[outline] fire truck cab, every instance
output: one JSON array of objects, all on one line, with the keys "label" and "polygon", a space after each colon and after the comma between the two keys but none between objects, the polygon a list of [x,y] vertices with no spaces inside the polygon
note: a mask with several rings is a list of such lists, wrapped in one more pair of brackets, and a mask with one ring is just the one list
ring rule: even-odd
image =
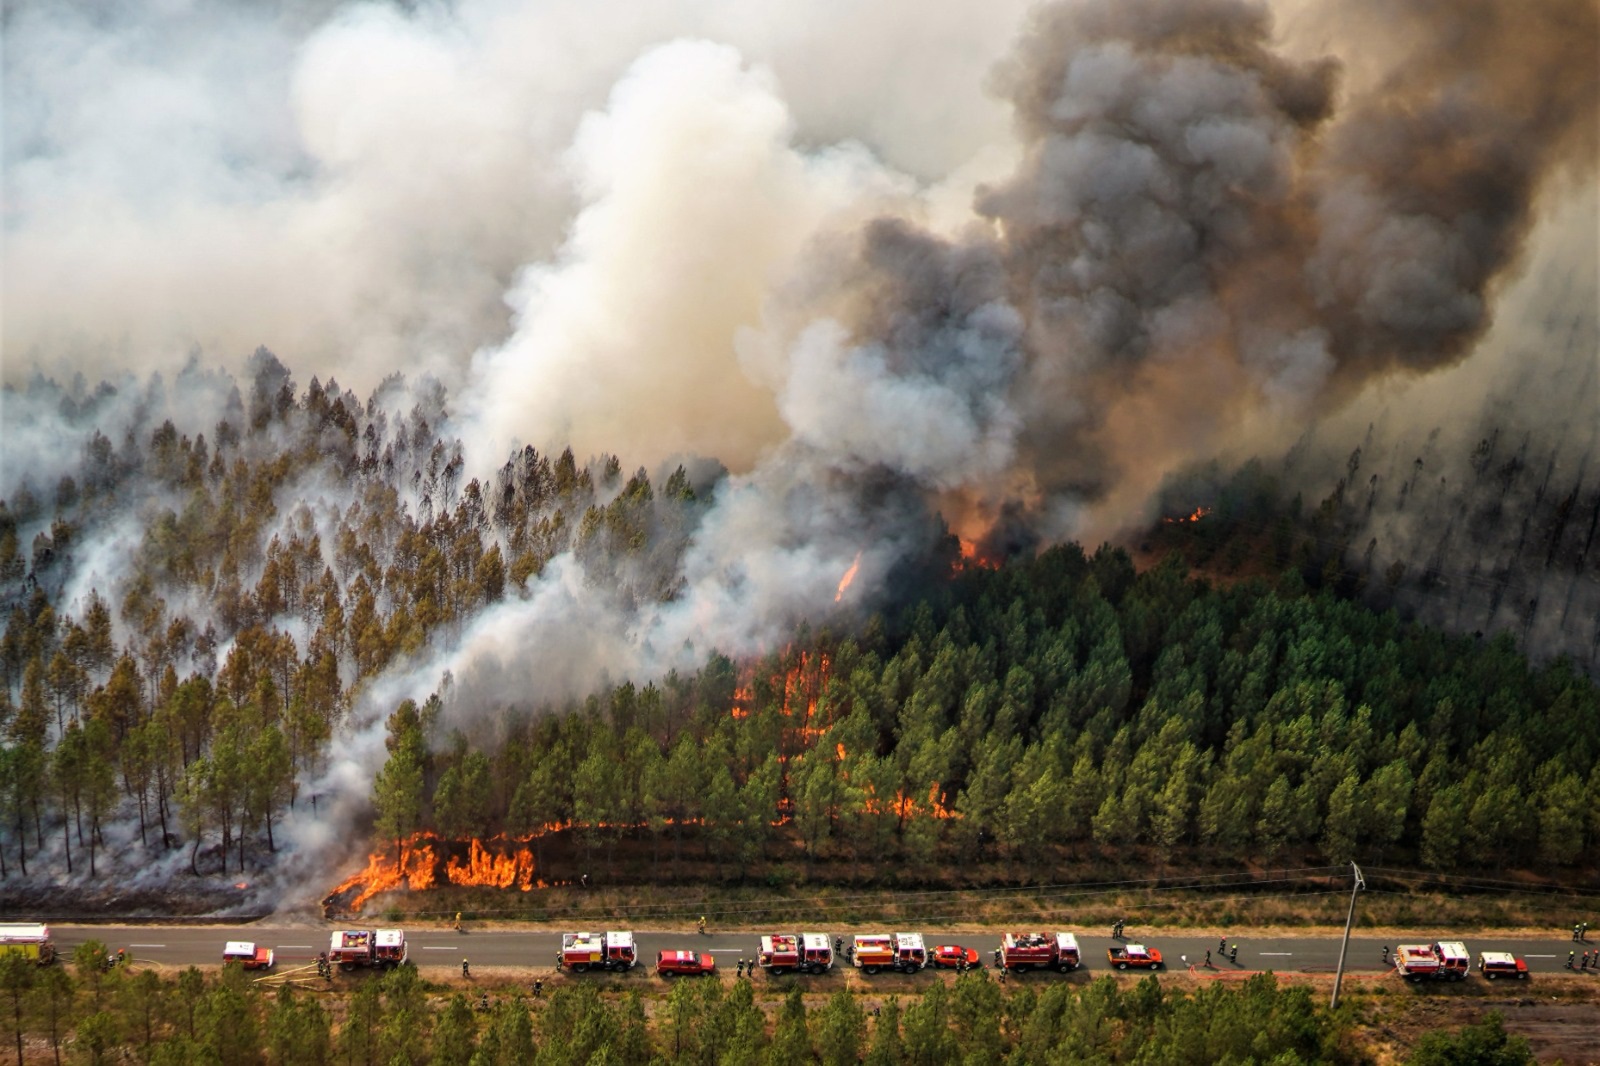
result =
[{"label": "fire truck cab", "polygon": [[626,971],[637,965],[638,957],[633,933],[629,931],[608,931],[602,933],[584,932],[564,934],[560,963],[575,972],[585,972],[592,968],[616,971]]},{"label": "fire truck cab", "polygon": [[821,974],[830,969],[834,962],[833,952],[827,935],[822,933],[802,933],[798,934],[774,934],[761,937],[757,961],[760,966],[774,976],[790,972]]},{"label": "fire truck cab", "polygon": [[1470,973],[1470,957],[1464,944],[1460,942],[1436,942],[1428,945],[1402,945],[1397,948],[1394,958],[1395,971],[1405,979],[1415,982],[1426,980],[1462,980]]},{"label": "fire truck cab", "polygon": [[36,923],[2,923],[0,927],[0,954],[20,954],[42,965],[48,965],[55,957],[55,951],[47,925]]},{"label": "fire truck cab", "polygon": [[930,958],[920,933],[859,934],[854,937],[853,964],[869,976],[884,968],[904,973],[918,972],[928,964]]},{"label": "fire truck cab", "polygon": [[1508,952],[1485,951],[1480,953],[1478,960],[1478,969],[1485,979],[1491,980],[1502,977],[1520,980],[1527,980],[1529,973],[1526,961]]},{"label": "fire truck cab", "polygon": [[274,962],[275,955],[272,949],[256,945],[252,942],[232,941],[224,943],[223,964],[237,963],[245,970],[255,969],[270,969]]},{"label": "fire truck cab", "polygon": [[1074,971],[1081,963],[1080,949],[1074,934],[1062,932],[1052,933],[1005,933],[1000,947],[995,951],[996,964],[1022,973],[1034,968],[1054,968],[1063,973]]}]

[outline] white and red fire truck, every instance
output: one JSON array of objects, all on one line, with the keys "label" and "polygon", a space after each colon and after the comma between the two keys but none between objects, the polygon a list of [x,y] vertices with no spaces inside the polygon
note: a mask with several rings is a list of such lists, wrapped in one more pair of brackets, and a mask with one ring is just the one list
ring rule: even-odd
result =
[{"label": "white and red fire truck", "polygon": [[896,972],[913,973],[927,966],[929,957],[921,933],[902,933],[884,934],[880,933],[854,936],[851,962],[869,976],[887,968]]},{"label": "white and red fire truck", "polygon": [[761,936],[757,963],[770,974],[776,976],[791,972],[822,974],[833,967],[834,957],[827,935],[820,933],[787,934]]},{"label": "white and red fire truck", "polygon": [[638,955],[633,933],[629,931],[609,931],[600,933],[586,932],[564,934],[561,953],[557,964],[579,973],[594,969],[625,971],[637,965]]},{"label": "white and red fire truck", "polygon": [[1025,972],[1031,969],[1056,969],[1063,973],[1074,971],[1081,963],[1079,945],[1074,934],[1062,932],[1050,933],[1009,933],[1004,935],[1001,945],[995,952],[995,965],[1005,967],[1015,972]]},{"label": "white and red fire truck", "polygon": [[1466,946],[1460,942],[1436,942],[1428,945],[1399,945],[1394,956],[1394,964],[1398,974],[1408,980],[1418,982],[1425,980],[1461,980],[1469,975],[1471,961]]},{"label": "white and red fire truck", "polygon": [[345,971],[366,967],[390,969],[405,963],[409,957],[404,930],[395,929],[349,930],[336,931],[331,934],[329,950],[327,954],[329,965],[337,965]]}]

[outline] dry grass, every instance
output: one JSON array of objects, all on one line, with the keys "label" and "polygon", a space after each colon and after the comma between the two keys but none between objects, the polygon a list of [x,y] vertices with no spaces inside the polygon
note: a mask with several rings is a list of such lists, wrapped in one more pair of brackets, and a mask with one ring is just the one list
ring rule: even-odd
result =
[{"label": "dry grass", "polygon": [[[556,888],[528,892],[446,888],[417,894],[399,892],[380,897],[368,907],[395,920],[444,922],[458,910],[475,922],[546,922],[559,925],[620,920],[651,929],[690,928],[698,915],[706,915],[714,929],[760,929],[803,916],[808,923],[834,927],[881,923],[935,925],[951,929],[1028,926],[1107,927],[1118,917],[1141,929],[1291,931],[1316,932],[1342,929],[1349,905],[1349,882],[1300,877],[1278,883],[1160,888],[1054,886],[924,890],[700,885],[657,887]],[[1362,931],[1556,931],[1585,918],[1600,927],[1600,898],[1551,894],[1455,895],[1433,891],[1382,890],[1365,893],[1358,899],[1357,928]]]}]

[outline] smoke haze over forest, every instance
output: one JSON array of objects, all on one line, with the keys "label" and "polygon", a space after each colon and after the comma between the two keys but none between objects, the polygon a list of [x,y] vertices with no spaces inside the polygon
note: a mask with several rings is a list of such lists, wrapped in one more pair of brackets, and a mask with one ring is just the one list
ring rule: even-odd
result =
[{"label": "smoke haze over forest", "polygon": [[[4,10],[4,298],[0,498],[48,494],[81,464],[95,429],[117,446],[170,420],[186,435],[246,424],[279,375],[337,382],[390,444],[415,420],[463,449],[450,486],[570,445],[581,466],[612,454],[660,484],[681,463],[700,500],[655,556],[599,597],[581,559],[563,553],[525,588],[365,686],[364,730],[329,771],[330,789],[360,792],[383,755],[382,715],[452,676],[461,706],[579,695],[595,684],[768,649],[796,624],[872,608],[895,575],[950,530],[994,553],[1122,536],[1152,521],[1168,488],[1198,464],[1266,460],[1315,505],[1360,446],[1364,517],[1352,550],[1435,577],[1406,587],[1414,611],[1457,629],[1515,628],[1539,649],[1594,659],[1600,501],[1596,300],[1597,12],[1592,0],[1283,0],[1097,0],[785,5],[714,0],[606,5],[504,0],[352,4],[145,0],[126,4],[8,3]],[[156,491],[85,535],[55,590],[69,613],[124,578],[152,509],[183,506]],[[297,503],[328,545],[356,492],[323,468],[281,490],[282,534]],[[406,506],[420,515],[427,457],[418,455]],[[190,587],[170,603],[208,614],[207,590]],[[1440,601],[1433,590],[1450,577],[1482,593]],[[1544,514],[1531,534],[1505,515]]]}]

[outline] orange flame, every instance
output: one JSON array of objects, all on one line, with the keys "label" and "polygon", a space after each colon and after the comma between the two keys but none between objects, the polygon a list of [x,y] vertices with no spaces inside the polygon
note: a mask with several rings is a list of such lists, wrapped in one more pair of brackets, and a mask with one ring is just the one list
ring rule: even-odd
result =
[{"label": "orange flame", "polygon": [[[405,888],[415,891],[430,889],[441,883],[438,849],[451,846],[424,829],[401,843],[397,862],[393,848],[386,847],[369,855],[367,866],[338,885],[328,896],[325,904],[349,893],[355,893],[342,907],[355,914],[372,898],[384,892]],[[452,853],[445,862],[442,879],[450,884],[503,888],[514,887],[528,892],[535,884],[533,855],[525,845],[535,837],[512,838],[497,836],[485,843],[475,838],[469,841],[466,861]]]},{"label": "orange flame", "polygon": [[1174,518],[1162,518],[1164,524],[1194,523],[1211,513],[1211,508],[1203,506],[1199,506],[1191,515]]},{"label": "orange flame", "polygon": [[525,892],[532,890],[534,879],[534,859],[528,848],[520,848],[509,854],[495,854],[487,850],[476,838],[470,844],[468,859],[465,864],[452,856],[447,864],[446,873],[451,884],[462,885],[505,888],[514,886]]},{"label": "orange flame", "polygon": [[841,579],[838,586],[835,598],[836,603],[841,602],[845,592],[854,579],[859,569],[861,558],[861,552],[858,552],[853,562]]}]

